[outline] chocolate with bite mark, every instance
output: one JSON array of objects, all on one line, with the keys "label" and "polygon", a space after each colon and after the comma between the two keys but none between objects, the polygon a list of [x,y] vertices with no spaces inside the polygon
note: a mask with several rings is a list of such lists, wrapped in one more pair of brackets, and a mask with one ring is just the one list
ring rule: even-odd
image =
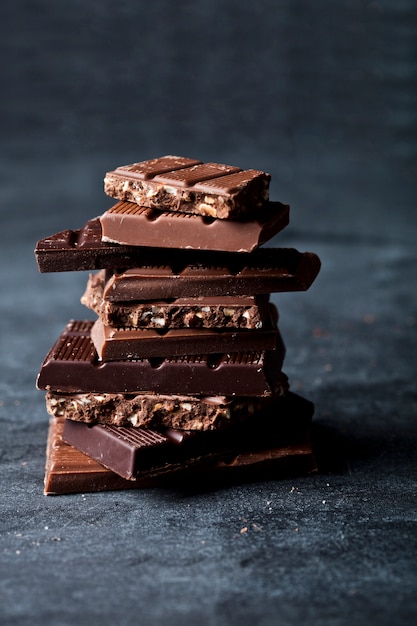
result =
[{"label": "chocolate with bite mark", "polygon": [[274,351],[232,353],[209,355],[182,356],[157,359],[100,362],[90,336],[92,321],[72,321],[66,327],[44,360],[37,381],[37,388],[66,393],[129,393],[152,392],[164,394],[186,395],[265,396],[273,394],[281,370],[285,352],[285,348],[278,333],[279,343]]},{"label": "chocolate with bite mark", "polygon": [[255,218],[238,221],[234,220],[224,220],[183,213],[148,208],[129,202],[119,202],[101,216],[102,238],[104,242],[115,242],[125,245],[135,245],[166,248],[222,251],[251,252],[270,239],[289,223],[289,206],[273,201]]},{"label": "chocolate with bite mark", "polygon": [[121,167],[107,173],[104,182],[105,194],[123,201],[129,201],[145,207],[189,213],[224,219],[241,217],[247,215],[255,215],[269,197],[270,174],[255,170],[242,170],[238,167],[212,163],[203,163],[180,157],[167,156]]}]

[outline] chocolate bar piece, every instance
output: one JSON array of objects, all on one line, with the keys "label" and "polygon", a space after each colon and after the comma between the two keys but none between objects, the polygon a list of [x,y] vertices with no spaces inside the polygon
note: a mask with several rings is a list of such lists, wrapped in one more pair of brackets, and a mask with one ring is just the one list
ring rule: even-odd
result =
[{"label": "chocolate bar piece", "polygon": [[[49,391],[46,395],[46,405],[48,413],[55,417],[61,417],[90,424],[100,423],[121,426],[143,427],[156,429],[169,428],[185,430],[210,430],[223,428],[246,419],[255,413],[266,408],[273,401],[273,397],[205,397],[151,394],[109,394],[105,393],[73,394],[60,394]],[[288,394],[288,379],[282,373],[278,378],[275,392],[276,396]]]},{"label": "chocolate bar piece", "polygon": [[95,426],[89,426],[81,422],[66,420],[62,436],[63,440],[99,462],[109,469],[126,479],[134,479],[138,474],[169,465],[179,463],[178,446],[162,433],[146,428],[130,428],[99,424]]},{"label": "chocolate bar piece", "polygon": [[88,221],[82,229],[61,231],[38,241],[34,251],[40,272],[44,273],[48,272],[79,271],[107,268],[135,266],[140,263],[144,253],[141,248],[130,246],[122,246],[115,244],[107,244],[102,241],[102,232],[99,217]]},{"label": "chocolate bar piece", "polygon": [[127,393],[154,392],[162,394],[188,395],[267,396],[273,393],[286,351],[283,343],[278,344],[275,351],[231,353],[120,361],[100,362],[90,336],[92,321],[72,321],[66,327],[44,360],[37,381],[37,388],[66,393]]},{"label": "chocolate bar piece", "polygon": [[[225,429],[202,432],[178,431],[167,430],[160,432],[145,428],[120,427],[100,424],[91,426],[81,422],[66,420],[62,437],[67,442],[121,476],[129,480],[192,467],[197,464],[226,459],[241,452],[261,450],[266,445],[282,445],[294,436],[294,424],[287,424],[285,418],[288,412],[288,399],[284,397],[276,400],[266,413],[260,414],[245,422]],[[305,434],[306,424],[310,421],[313,409],[309,407],[307,413],[303,402],[298,402],[293,399],[292,404],[302,405],[298,425],[303,424],[302,433]]]},{"label": "chocolate bar piece", "polygon": [[99,272],[90,275],[85,292],[81,298],[81,302],[96,313],[99,317],[103,324],[117,327],[140,328],[214,328],[261,329],[268,312],[269,295],[247,296],[230,296],[178,298],[169,300],[150,301],[114,302],[104,300],[103,295],[105,280],[105,273],[103,269]]},{"label": "chocolate bar piece", "polygon": [[211,217],[147,208],[130,202],[119,202],[101,216],[102,238],[104,242],[116,242],[120,244],[170,248],[183,248],[200,250],[250,252],[269,240],[289,223],[289,206],[276,202],[271,202],[257,217],[241,221],[231,220],[221,220]]},{"label": "chocolate bar piece", "polygon": [[102,465],[61,440],[65,421],[64,418],[50,418],[47,441],[44,487],[44,495],[57,495],[73,493],[94,492],[129,489],[147,486],[145,481],[128,481],[107,469]]},{"label": "chocolate bar piece", "polygon": [[[101,242],[102,232],[99,218],[91,219],[81,230],[66,230],[38,241],[34,251],[40,272],[77,271],[101,269],[172,266],[172,272],[181,267],[192,266],[230,268],[230,272],[259,271],[253,281],[260,282],[271,271],[275,276],[271,291],[275,291],[274,284],[280,275],[281,282],[286,272],[295,270],[298,264],[302,275],[293,277],[292,282],[301,282],[297,287],[295,283],[291,289],[308,289],[308,283],[313,281],[320,268],[320,262],[317,256],[311,253],[302,254],[294,250],[267,248],[258,249],[251,253],[244,253],[195,250],[176,250],[174,255],[171,249],[121,245],[114,243]],[[261,292],[256,290],[244,291],[245,295]],[[269,293],[265,286],[263,293]],[[226,247],[227,243],[223,241],[222,246]],[[291,283],[291,277],[286,280]]]},{"label": "chocolate bar piece", "polygon": [[120,167],[106,174],[104,181],[104,189],[106,194],[119,200],[128,201],[147,207],[202,215],[217,218],[239,218],[244,215],[255,214],[258,210],[269,198],[270,174],[256,170],[243,170],[238,167],[212,163],[207,163],[174,156],[166,156],[155,159]]},{"label": "chocolate bar piece", "polygon": [[275,349],[278,332],[270,317],[269,321],[265,320],[262,329],[250,330],[245,329],[241,330],[224,328],[206,328],[146,329],[118,328],[105,325],[99,320],[95,322],[91,330],[91,337],[100,361],[109,361],[158,357],[168,357],[185,355],[212,354],[222,352],[259,351]]},{"label": "chocolate bar piece", "polygon": [[320,268],[320,261],[314,253],[301,253],[294,249],[264,249],[257,251],[264,253],[247,266],[247,259],[232,257],[227,264],[215,265],[215,258],[209,266],[200,263],[183,265],[180,259],[173,259],[169,265],[148,266],[133,268],[118,272],[109,272],[103,293],[104,299],[111,301],[151,300],[184,297],[199,297],[203,292],[206,296],[259,294],[307,290],[315,279]]},{"label": "chocolate bar piece", "polygon": [[51,418],[49,423],[44,484],[44,495],[57,495],[145,488],[159,486],[183,487],[196,485],[203,486],[207,480],[212,488],[217,484],[224,484],[227,480],[232,481],[248,479],[269,479],[309,473],[316,470],[315,462],[309,437],[303,438],[299,436],[296,441],[273,447],[267,447],[261,450],[241,452],[224,460],[204,465],[189,471],[170,473],[151,478],[139,478],[133,481],[124,479],[62,440],[62,432],[65,422],[64,418]]}]

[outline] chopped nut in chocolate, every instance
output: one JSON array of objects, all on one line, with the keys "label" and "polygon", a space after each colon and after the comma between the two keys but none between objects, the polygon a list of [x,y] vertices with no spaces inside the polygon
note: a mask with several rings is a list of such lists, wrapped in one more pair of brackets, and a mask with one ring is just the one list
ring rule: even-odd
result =
[{"label": "chopped nut in chocolate", "polygon": [[283,368],[285,348],[278,325],[278,311],[270,296],[280,292],[282,307],[286,292],[308,290],[321,268],[317,254],[281,247],[263,246],[289,224],[289,205],[269,200],[270,175],[262,171],[174,156],[166,156],[116,168],[105,175],[105,193],[119,200],[112,208],[89,220],[82,229],[63,231],[37,242],[35,253],[40,272],[93,271],[80,301],[97,315],[97,320],[71,320],[51,348],[40,369],[36,386],[46,391],[46,408],[50,416],[44,494],[58,494],[161,485],[167,480],[221,476],[263,468],[267,478],[276,466],[288,472],[295,462],[304,474],[315,469],[309,431],[314,407],[310,402],[291,392]]}]

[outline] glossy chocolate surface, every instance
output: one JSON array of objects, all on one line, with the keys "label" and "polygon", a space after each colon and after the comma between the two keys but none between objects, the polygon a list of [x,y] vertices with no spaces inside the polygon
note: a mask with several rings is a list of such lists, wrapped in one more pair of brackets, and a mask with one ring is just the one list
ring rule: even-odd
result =
[{"label": "glossy chocolate surface", "polygon": [[289,223],[289,206],[273,201],[255,218],[242,221],[232,220],[221,220],[204,216],[147,208],[131,202],[119,202],[100,217],[103,241],[131,245],[171,248],[244,252],[250,252],[269,240]]},{"label": "glossy chocolate surface", "polygon": [[[67,420],[64,426],[63,439],[67,442],[121,476],[126,479],[132,479],[174,471],[209,461],[223,459],[229,463],[231,458],[240,452],[261,450],[266,447],[283,445],[295,437],[301,439],[305,438],[307,428],[313,412],[313,406],[308,401],[292,394],[289,401],[287,397],[279,398],[264,412],[241,424],[224,429],[204,432],[183,432],[179,438],[177,432],[170,430],[160,432],[145,428],[119,427],[111,425],[100,425],[90,426],[84,423]],[[295,420],[291,423],[288,419],[289,411],[297,411]]]},{"label": "glossy chocolate surface", "polygon": [[104,182],[105,193],[120,200],[133,202],[141,206],[166,210],[197,214],[218,218],[234,218],[249,214],[256,214],[258,210],[269,198],[270,175],[254,169],[243,170],[239,167],[214,163],[204,163],[174,156],[166,156],[161,158],[119,167],[106,174]]},{"label": "glossy chocolate surface", "polygon": [[[271,282],[271,290],[265,288],[263,292],[278,290],[274,286],[279,274],[282,282],[287,272],[295,271],[298,262],[304,273],[298,277],[299,287],[295,285],[290,289],[306,289],[305,282],[313,281],[320,268],[320,261],[314,253],[300,253],[293,249],[271,248],[260,248],[251,253],[244,253],[195,250],[175,250],[135,246],[127,246],[114,243],[102,242],[102,232],[99,217],[87,222],[83,228],[76,230],[65,230],[38,241],[34,250],[40,272],[78,271],[102,269],[146,267],[157,267],[161,265],[215,267],[221,268],[229,267],[232,273],[242,271],[244,267],[248,271],[258,272],[256,280],[261,281],[267,272],[272,272],[277,278]],[[247,295],[261,292],[254,290],[243,292]],[[290,283],[290,276],[286,281]]]},{"label": "glossy chocolate surface", "polygon": [[160,298],[195,297],[204,294],[208,296],[229,295],[244,295],[307,290],[315,279],[320,269],[320,261],[314,253],[301,253],[294,249],[271,249],[259,249],[250,255],[236,254],[232,256],[212,258],[208,265],[198,262],[189,262],[183,257],[175,255],[169,264],[131,268],[121,272],[109,272],[103,294],[104,299],[111,301],[151,300]]},{"label": "glossy chocolate surface", "polygon": [[100,360],[107,361],[159,357],[166,357],[186,355],[211,354],[222,352],[229,352],[274,350],[276,346],[278,337],[278,331],[270,316],[263,323],[262,329],[253,330],[228,328],[176,328],[172,329],[164,328],[155,329],[121,328],[105,325],[99,319],[95,322],[91,330],[91,338],[95,347]]},{"label": "glossy chocolate surface", "polygon": [[97,392],[120,393],[154,392],[163,394],[249,396],[268,396],[273,392],[280,373],[286,349],[282,343],[275,351],[229,353],[120,361],[100,362],[90,336],[92,321],[72,321],[66,327],[44,360],[37,381],[38,388],[59,392],[80,393]]},{"label": "glossy chocolate surface", "polygon": [[157,486],[178,486],[194,485],[199,486],[229,483],[231,481],[276,478],[309,473],[316,469],[312,448],[308,435],[299,437],[294,442],[288,441],[284,445],[269,447],[254,451],[246,450],[219,461],[184,470],[151,477],[136,478],[136,480],[125,480],[93,459],[62,440],[62,432],[65,422],[64,418],[51,418],[49,424],[44,483],[44,495],[58,495],[147,488]]},{"label": "glossy chocolate surface", "polygon": [[89,275],[85,292],[81,298],[81,302],[96,313],[104,324],[117,327],[140,328],[218,328],[261,329],[268,310],[269,294],[253,296],[227,296],[176,298],[165,300],[121,302],[111,302],[103,299],[105,280],[105,270]]},{"label": "glossy chocolate surface", "polygon": [[99,218],[95,218],[88,221],[83,228],[75,230],[65,230],[44,238],[38,241],[34,251],[40,272],[44,273],[51,272],[78,271],[107,268],[135,266],[144,258],[142,249],[130,246],[120,246],[116,244],[109,244],[102,242],[102,233]]}]

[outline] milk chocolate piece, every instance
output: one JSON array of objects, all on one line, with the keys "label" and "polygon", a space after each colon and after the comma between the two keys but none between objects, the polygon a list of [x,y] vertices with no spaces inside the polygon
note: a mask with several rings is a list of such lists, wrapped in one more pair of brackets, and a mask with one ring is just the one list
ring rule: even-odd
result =
[{"label": "milk chocolate piece", "polygon": [[[105,194],[123,201],[129,201],[145,207],[195,214],[217,218],[239,218],[246,215],[255,215],[269,197],[270,174],[255,170],[243,170],[238,167],[212,163],[203,163],[196,161],[187,162],[181,157],[168,156],[120,167],[106,174],[104,181]],[[185,163],[179,168],[179,163]]]},{"label": "milk chocolate piece", "polygon": [[130,202],[119,202],[101,216],[102,238],[104,242],[115,242],[126,245],[135,245],[156,247],[220,251],[251,252],[274,236],[289,224],[289,206],[273,201],[256,217],[239,221],[233,220],[221,220],[209,217],[142,207]]},{"label": "milk chocolate piece", "polygon": [[127,393],[154,392],[162,394],[188,395],[267,396],[273,393],[282,365],[286,349],[281,342],[274,351],[231,353],[120,361],[100,362],[90,336],[92,321],[72,321],[66,327],[44,360],[37,381],[38,388],[67,393]]},{"label": "milk chocolate piece", "polygon": [[85,292],[81,298],[81,302],[96,313],[104,325],[134,328],[213,328],[261,329],[268,310],[269,295],[247,296],[230,296],[178,298],[170,300],[126,302],[111,302],[103,299],[103,294],[105,279],[105,273],[103,269],[99,272],[90,275]]},{"label": "milk chocolate piece", "polygon": [[[166,428],[203,431],[223,428],[242,421],[271,404],[273,397],[205,397],[150,394],[109,394],[105,393],[73,394],[60,394],[49,391],[46,395],[46,405],[48,413],[54,416],[92,424],[99,423],[126,426],[152,428],[158,430]],[[287,377],[282,373],[277,380],[276,395],[285,395],[288,391]]]},{"label": "milk chocolate piece", "polygon": [[[262,413],[243,423],[225,429],[202,432],[176,431],[167,430],[160,432],[145,428],[120,427],[100,424],[91,427],[84,423],[66,420],[62,437],[67,442],[127,480],[190,468],[197,464],[211,462],[223,459],[230,462],[230,458],[242,452],[262,450],[266,446],[283,445],[296,435],[300,436],[300,425],[302,425],[301,432],[305,434],[307,423],[311,420],[312,406],[307,412],[305,408],[297,422],[299,430],[294,432],[294,425],[285,421],[288,411],[288,402],[286,397],[276,400],[268,412]],[[293,400],[292,404],[304,404]]]},{"label": "milk chocolate piece", "polygon": [[[289,290],[306,289],[314,279],[320,268],[320,262],[317,256],[311,253],[301,254],[295,250],[267,248],[258,249],[251,253],[244,253],[195,250],[176,250],[174,254],[171,249],[120,245],[101,241],[102,234],[100,222],[98,218],[89,221],[81,230],[66,230],[38,241],[35,250],[35,254],[40,272],[77,271],[103,269],[172,266],[172,272],[187,266],[229,268],[232,273],[242,271],[255,273],[243,292],[244,296],[254,293],[267,293],[279,290],[283,287],[283,281],[288,272],[295,271],[298,263],[301,275],[286,278]],[[275,278],[259,291],[255,286],[263,283],[266,276],[272,272]]]},{"label": "milk chocolate piece", "polygon": [[270,318],[264,321],[262,329],[250,330],[245,329],[241,330],[225,328],[209,328],[143,329],[121,328],[105,325],[99,320],[95,322],[91,330],[91,338],[100,360],[109,361],[158,357],[168,357],[185,355],[212,354],[222,352],[259,351],[275,349],[278,333],[277,329]]},{"label": "milk chocolate piece", "polygon": [[229,257],[220,264],[215,264],[217,259],[213,258],[210,265],[183,263],[181,258],[174,258],[169,265],[148,266],[133,268],[118,272],[108,272],[109,277],[105,285],[103,295],[104,299],[111,301],[151,300],[184,297],[197,297],[203,294],[207,296],[262,294],[276,292],[285,292],[307,290],[315,279],[320,269],[320,261],[314,253],[301,253],[294,249],[260,249],[256,259],[248,259],[239,254]]},{"label": "milk chocolate piece", "polygon": [[165,474],[151,478],[138,478],[134,481],[124,479],[62,440],[62,432],[65,422],[64,418],[51,418],[49,424],[44,484],[44,495],[58,495],[144,488],[159,486],[167,486],[179,488],[190,486],[203,487],[207,481],[212,489],[216,484],[221,485],[228,481],[277,478],[308,473],[316,469],[310,439],[299,436],[295,442],[289,442],[284,445],[266,448],[255,452],[245,451],[218,462],[201,466],[192,470]]}]

